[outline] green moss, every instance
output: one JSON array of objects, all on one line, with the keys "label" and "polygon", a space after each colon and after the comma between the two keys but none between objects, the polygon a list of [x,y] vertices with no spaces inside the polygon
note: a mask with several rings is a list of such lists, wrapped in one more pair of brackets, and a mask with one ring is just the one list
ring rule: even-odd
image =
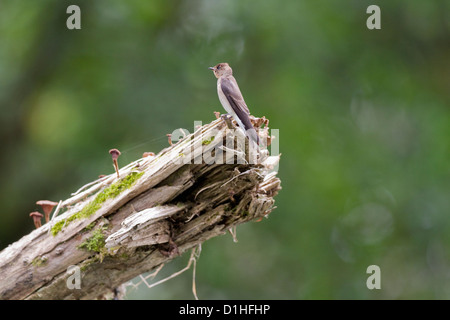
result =
[{"label": "green moss", "polygon": [[83,209],[69,217],[56,223],[51,230],[52,235],[55,236],[61,231],[63,227],[67,225],[71,222],[77,219],[81,219],[86,218],[90,216],[96,212],[107,199],[114,198],[120,194],[120,193],[129,188],[145,173],[143,172],[139,173],[133,172],[128,175],[119,181],[113,184],[106,188],[96,196],[94,200],[93,200],[83,208]]},{"label": "green moss", "polygon": [[47,256],[39,256],[41,257],[36,257],[32,262],[31,260],[31,264],[36,267],[42,267],[46,265],[48,261],[48,260]]},{"label": "green moss", "polygon": [[85,227],[85,231],[89,231],[96,225],[96,221],[93,222],[89,224],[89,225]]},{"label": "green moss", "polygon": [[211,137],[209,138],[211,139],[207,139],[203,141],[202,140],[202,145],[208,145],[213,141],[215,137],[213,136]]},{"label": "green moss", "polygon": [[105,245],[105,237],[103,233],[104,230],[106,230],[106,227],[102,227],[95,229],[92,234],[91,237],[88,238],[76,248],[81,249],[85,249],[89,251],[99,252],[98,253],[102,252]]},{"label": "green moss", "polygon": [[83,262],[80,266],[80,271],[85,272],[89,267],[91,265],[99,262],[100,260],[99,256],[96,255],[91,258],[89,258],[83,261]]},{"label": "green moss", "polygon": [[32,265],[36,267],[41,267],[46,265],[48,261],[48,258],[45,256],[37,256],[31,263]]}]

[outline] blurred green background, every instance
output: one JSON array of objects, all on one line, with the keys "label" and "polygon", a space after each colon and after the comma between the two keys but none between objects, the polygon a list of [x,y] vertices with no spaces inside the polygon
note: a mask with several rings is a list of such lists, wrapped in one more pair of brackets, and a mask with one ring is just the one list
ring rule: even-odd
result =
[{"label": "blurred green background", "polygon": [[[140,157],[144,151],[157,152],[168,145],[165,134],[179,128],[193,129],[194,119],[207,123],[214,119],[213,111],[223,111],[216,93],[216,80],[208,67],[224,61],[230,63],[252,114],[269,118],[271,128],[280,130],[281,162],[279,172],[283,188],[276,198],[277,209],[261,222],[238,226],[236,244],[228,234],[205,242],[197,267],[197,291],[200,299],[450,299],[450,47],[449,24],[450,0],[373,1],[355,0],[337,1],[233,1],[204,0],[186,1],[52,0],[0,0],[0,133],[1,141],[0,174],[0,249],[15,241],[35,228],[28,214],[38,208],[34,203],[42,198],[59,201],[99,175],[114,172],[108,150],[114,147],[123,151],[118,163],[123,165]],[[192,299],[191,286],[192,272],[188,272],[153,289],[142,286],[129,292],[128,299]],[[81,30],[66,29],[67,7],[73,3],[81,7]],[[368,30],[366,8],[373,3],[381,7],[381,30]],[[367,266],[375,264],[381,267],[381,290],[367,290]],[[158,278],[183,268],[189,258],[183,255],[165,267]]]}]

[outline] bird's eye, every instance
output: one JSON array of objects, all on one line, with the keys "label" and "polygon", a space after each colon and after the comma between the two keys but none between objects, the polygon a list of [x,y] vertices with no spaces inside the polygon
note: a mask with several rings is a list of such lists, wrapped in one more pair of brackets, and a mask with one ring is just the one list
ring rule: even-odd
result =
[{"label": "bird's eye", "polygon": [[220,69],[220,66],[217,66],[217,69]]}]

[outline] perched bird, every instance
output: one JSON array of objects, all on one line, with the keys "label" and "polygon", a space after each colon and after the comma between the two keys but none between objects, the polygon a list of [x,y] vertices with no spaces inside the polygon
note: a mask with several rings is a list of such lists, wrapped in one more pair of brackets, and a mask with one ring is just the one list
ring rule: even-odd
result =
[{"label": "perched bird", "polygon": [[259,145],[259,138],[250,120],[250,113],[248,108],[240,91],[238,84],[232,74],[232,70],[228,63],[220,63],[215,66],[208,69],[213,70],[214,74],[218,80],[217,83],[218,96],[221,103],[224,108],[236,121],[241,129],[243,129],[248,137]]}]

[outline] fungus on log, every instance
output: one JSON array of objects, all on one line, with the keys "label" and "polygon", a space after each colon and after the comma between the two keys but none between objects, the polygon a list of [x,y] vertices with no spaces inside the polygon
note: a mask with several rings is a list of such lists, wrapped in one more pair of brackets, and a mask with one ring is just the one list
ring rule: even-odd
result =
[{"label": "fungus on log", "polygon": [[[95,299],[108,297],[117,287],[143,273],[154,270],[175,257],[213,237],[223,234],[237,225],[267,216],[274,207],[274,197],[280,188],[280,182],[273,168],[278,165],[279,155],[270,156],[265,145],[256,151],[249,150],[248,141],[240,130],[230,130],[224,121],[220,118],[200,127],[193,133],[176,142],[156,155],[149,154],[120,169],[120,178],[114,173],[100,178],[82,187],[68,199],[61,202],[54,215],[51,221],[38,228],[0,252],[0,299]],[[81,289],[73,290],[67,284],[69,266],[78,266],[81,271]],[[266,123],[266,127],[257,129],[261,141],[272,141],[274,137],[268,136],[269,130]],[[252,119],[258,123],[265,122]]]}]

